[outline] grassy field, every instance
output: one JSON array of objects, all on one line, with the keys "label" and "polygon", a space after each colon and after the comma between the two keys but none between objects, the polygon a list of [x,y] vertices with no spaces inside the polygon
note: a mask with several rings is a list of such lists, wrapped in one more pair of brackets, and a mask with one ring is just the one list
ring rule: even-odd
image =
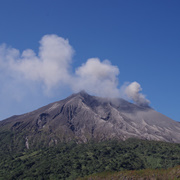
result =
[{"label": "grassy field", "polygon": [[153,169],[135,170],[128,171],[114,172],[106,172],[98,173],[91,175],[90,175],[86,177],[76,179],[79,180],[173,180],[180,179],[180,166],[175,166],[177,167],[165,169]]}]

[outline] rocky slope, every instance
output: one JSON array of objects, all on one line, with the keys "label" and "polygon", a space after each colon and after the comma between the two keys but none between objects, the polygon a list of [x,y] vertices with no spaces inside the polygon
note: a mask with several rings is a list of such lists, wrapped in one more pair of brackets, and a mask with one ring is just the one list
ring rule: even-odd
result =
[{"label": "rocky slope", "polygon": [[156,111],[149,107],[142,107],[128,102],[122,99],[111,99],[92,96],[83,91],[79,93],[74,94],[63,100],[50,104],[32,112],[17,116],[11,117],[0,122],[0,141],[10,136],[9,140],[13,145],[10,146],[13,148],[23,146],[27,148],[53,145],[59,142],[67,142],[73,140],[77,141],[79,143],[91,140],[100,141],[114,139],[124,140],[131,137],[143,139],[180,143],[180,123],[173,120]]}]

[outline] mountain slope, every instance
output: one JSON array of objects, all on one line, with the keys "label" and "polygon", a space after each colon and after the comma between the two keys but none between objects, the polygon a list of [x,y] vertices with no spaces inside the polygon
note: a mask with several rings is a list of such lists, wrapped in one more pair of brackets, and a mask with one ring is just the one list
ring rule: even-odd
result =
[{"label": "mountain slope", "polygon": [[179,123],[148,107],[142,107],[128,102],[122,99],[111,99],[92,96],[83,91],[79,93],[74,94],[65,99],[48,105],[29,113],[18,116],[11,117],[0,122],[0,141],[9,138],[7,141],[11,141],[12,145],[9,147],[14,148],[24,147],[28,148],[35,147],[48,146],[62,142],[67,142],[73,140],[79,143],[91,140],[100,141],[114,139],[124,140],[131,137],[143,139],[180,143],[180,123]]}]

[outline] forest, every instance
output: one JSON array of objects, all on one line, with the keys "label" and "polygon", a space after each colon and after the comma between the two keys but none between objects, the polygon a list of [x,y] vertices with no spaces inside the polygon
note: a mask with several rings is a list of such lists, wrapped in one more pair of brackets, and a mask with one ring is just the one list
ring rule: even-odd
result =
[{"label": "forest", "polygon": [[0,150],[0,179],[21,179],[25,180],[38,179],[76,179],[81,177],[85,177],[95,173],[124,171],[125,170],[161,169],[165,169],[174,167],[180,165],[180,144],[176,144],[163,142],[150,141],[134,139],[129,139],[125,141],[116,141],[116,140],[100,142],[101,143],[94,142],[90,142],[83,144],[78,144],[74,142],[65,143],[61,143],[55,146],[37,149],[10,151],[7,147],[7,150]]}]

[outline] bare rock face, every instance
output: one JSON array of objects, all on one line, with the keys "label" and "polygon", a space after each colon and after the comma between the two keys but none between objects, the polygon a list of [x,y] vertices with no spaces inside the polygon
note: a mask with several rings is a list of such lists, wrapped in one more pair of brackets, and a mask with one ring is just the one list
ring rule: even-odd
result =
[{"label": "bare rock face", "polygon": [[73,140],[79,143],[87,142],[91,140],[100,141],[112,139],[126,140],[133,137],[142,139],[162,141],[180,143],[180,123],[173,120],[156,111],[149,107],[144,107],[133,104],[121,99],[115,99],[103,98],[92,96],[83,91],[79,93],[74,94],[63,100],[50,104],[32,112],[22,115],[12,117],[0,122],[0,132],[8,131],[14,134],[14,139],[18,139],[20,138],[24,139],[26,148],[28,140],[28,148],[35,146],[47,146],[56,144],[59,142],[67,142]]}]

